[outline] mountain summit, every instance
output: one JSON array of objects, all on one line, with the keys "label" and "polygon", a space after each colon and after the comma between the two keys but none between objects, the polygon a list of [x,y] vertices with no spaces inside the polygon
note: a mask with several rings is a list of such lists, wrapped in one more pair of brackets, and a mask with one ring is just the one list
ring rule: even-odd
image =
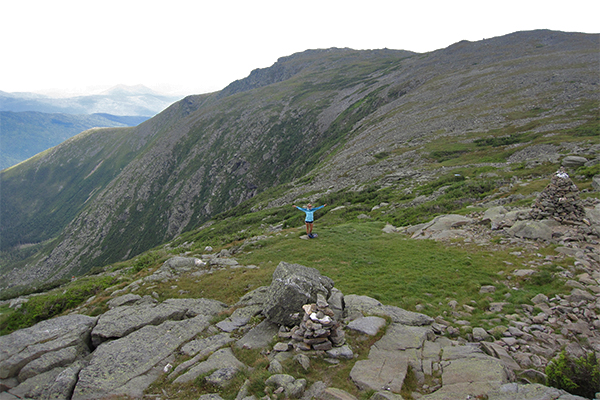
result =
[{"label": "mountain summit", "polygon": [[349,49],[311,50],[280,59],[272,67],[253,71],[247,78],[233,83],[220,92],[186,97],[137,127],[88,130],[62,144],[2,173],[1,225],[3,263],[0,272],[4,286],[48,281],[70,276],[134,256],[190,230],[200,227],[212,218],[269,190],[270,195],[254,208],[286,205],[297,199],[344,190],[359,192],[379,186],[415,197],[414,186],[461,164],[501,168],[524,167],[541,153],[553,155],[539,162],[556,162],[566,154],[597,146],[598,75],[598,35],[534,30],[476,42],[460,42],[445,49],[423,54],[386,50],[360,51]]}]

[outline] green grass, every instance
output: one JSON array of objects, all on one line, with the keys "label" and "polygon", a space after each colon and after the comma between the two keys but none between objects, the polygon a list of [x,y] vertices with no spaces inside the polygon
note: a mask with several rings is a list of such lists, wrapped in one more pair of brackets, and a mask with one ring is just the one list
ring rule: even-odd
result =
[{"label": "green grass", "polygon": [[[382,234],[383,223],[371,222],[330,226],[320,226],[317,220],[316,227],[320,235],[317,240],[300,240],[301,229],[292,229],[286,234],[263,242],[259,248],[238,256],[241,263],[258,265],[262,269],[268,270],[262,283],[268,285],[271,273],[280,261],[300,264],[318,269],[323,274],[333,279],[336,285],[343,293],[365,295],[376,298],[383,303],[413,310],[417,304],[425,305],[425,312],[435,316],[448,310],[448,299],[456,299],[461,305],[474,301],[480,305],[480,314],[484,313],[488,301],[506,301],[505,294],[511,292],[501,281],[501,275],[510,271],[504,261],[515,264],[520,261],[506,252],[469,248],[449,247],[444,244],[427,240],[409,240],[404,235]],[[512,294],[514,307],[527,302],[540,291],[560,291],[563,283],[554,280],[542,283],[524,281],[512,283],[519,287],[518,295]],[[478,294],[481,285],[495,285],[499,290],[492,296]]]},{"label": "green grass", "polygon": [[64,312],[78,306],[87,300],[92,296],[97,294],[114,283],[114,278],[109,276],[99,276],[80,279],[64,287],[38,296],[32,297],[17,310],[0,309],[0,335],[4,335],[19,329],[25,328],[33,325],[38,322],[60,315]]}]

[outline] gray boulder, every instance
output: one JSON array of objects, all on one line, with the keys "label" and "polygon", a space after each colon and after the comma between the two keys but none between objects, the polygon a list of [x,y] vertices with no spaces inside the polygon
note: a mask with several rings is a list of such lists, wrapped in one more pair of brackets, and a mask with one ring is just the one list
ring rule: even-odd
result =
[{"label": "gray boulder", "polygon": [[361,390],[388,390],[394,393],[400,393],[407,373],[409,365],[420,365],[421,362],[418,355],[418,350],[423,348],[424,343],[428,337],[433,337],[432,327],[410,326],[394,323],[388,327],[385,335],[371,347],[368,358],[356,362],[350,373],[350,377]]},{"label": "gray boulder", "polygon": [[537,240],[541,240],[550,241],[552,238],[552,230],[551,226],[552,222],[548,221],[517,221],[511,228],[507,230],[508,233],[514,236],[527,239]]},{"label": "gray boulder", "polygon": [[500,386],[499,388],[487,393],[489,399],[494,400],[512,400],[516,399],[523,400],[543,400],[547,399],[566,400],[585,400],[585,398],[575,395],[570,394],[562,390],[538,384],[507,383]]},{"label": "gray boulder", "polygon": [[197,339],[190,342],[183,346],[181,350],[182,353],[191,356],[199,355],[203,358],[212,352],[217,350],[222,347],[234,340],[229,334],[225,333],[215,335],[205,338]]},{"label": "gray boulder", "polygon": [[269,290],[269,286],[262,286],[243,295],[240,299],[235,305],[238,306],[250,306],[255,305],[262,306],[267,300]]},{"label": "gray boulder", "polygon": [[291,264],[284,262],[280,262],[273,275],[272,283],[269,288],[263,310],[263,314],[271,321],[275,323],[288,326],[292,326],[300,322],[300,317],[303,305],[316,302],[318,292],[328,298],[333,287],[333,281],[329,278],[321,275],[318,270],[297,264]]},{"label": "gray boulder", "polygon": [[92,344],[96,347],[106,340],[120,338],[125,336],[136,330],[148,325],[158,325],[167,320],[182,320],[187,311],[187,308],[183,308],[167,303],[156,304],[146,304],[117,307],[106,312],[100,316],[97,324],[92,331]]},{"label": "gray boulder", "polygon": [[573,168],[577,168],[582,166],[585,165],[588,161],[586,158],[578,156],[566,156],[562,161],[562,165],[566,167]]},{"label": "gray boulder", "polygon": [[429,400],[454,399],[467,398],[468,395],[474,396],[483,396],[492,390],[500,388],[503,384],[508,383],[508,376],[500,360],[487,356],[476,357],[460,358],[451,361],[443,367],[442,376],[443,387],[432,394],[422,397],[423,400]]},{"label": "gray boulder", "polygon": [[592,179],[592,184],[591,182],[592,189],[596,191],[600,191],[600,175],[595,175]]},{"label": "gray boulder", "polygon": [[208,316],[215,316],[229,307],[224,303],[216,300],[200,298],[200,299],[190,299],[168,299],[163,302],[163,304],[172,306],[187,310],[185,314],[186,317],[191,318],[199,315]]},{"label": "gray boulder", "polygon": [[272,386],[278,388],[282,388],[286,398],[300,398],[304,392],[306,388],[307,382],[305,379],[295,379],[293,376],[285,374],[277,374],[269,377],[264,383],[268,386]]},{"label": "gray boulder", "polygon": [[151,325],[146,326],[122,338],[101,344],[93,353],[89,365],[81,371],[73,395],[73,400],[103,398],[115,395],[128,395],[134,397],[140,397],[145,389],[157,378],[172,355],[180,346],[190,340],[209,326],[210,317],[198,316],[194,318],[181,321],[167,321],[157,326]]},{"label": "gray boulder", "polygon": [[82,358],[89,354],[89,350],[86,345],[81,344],[81,345],[68,347],[55,351],[45,353],[38,358],[30,362],[22,368],[18,375],[19,382],[22,382],[29,378],[33,377],[42,373],[53,369],[57,367],[65,367],[69,365],[79,358]]},{"label": "gray boulder", "polygon": [[137,302],[143,298],[139,295],[129,293],[122,296],[117,297],[107,302],[108,307],[111,309],[125,305],[131,305]]},{"label": "gray boulder", "polygon": [[174,271],[178,271],[185,272],[199,268],[205,265],[203,261],[197,258],[193,257],[187,257],[175,256],[165,261],[161,267],[161,268],[166,269],[170,269]]},{"label": "gray boulder", "polygon": [[355,319],[348,324],[346,328],[364,334],[371,336],[375,336],[379,331],[383,327],[386,325],[386,320],[380,317],[369,316]]},{"label": "gray boulder", "polygon": [[[586,213],[586,219],[593,225],[600,226],[600,204],[598,204],[593,208],[587,208],[585,209]],[[600,191],[600,189],[597,190]]]},{"label": "gray boulder", "polygon": [[233,371],[235,372],[245,367],[245,365],[236,358],[230,348],[224,348],[215,352],[205,361],[198,364],[185,373],[174,380],[174,383],[183,383],[191,381],[195,379],[199,376],[214,371],[222,371],[213,377],[214,380],[219,380],[219,381],[231,379],[232,375],[229,373]]},{"label": "gray boulder", "polygon": [[182,273],[204,268],[207,264],[198,258],[177,256],[165,261],[162,266],[151,275],[143,278],[145,282],[161,281],[165,281],[173,278]]},{"label": "gray boulder", "polygon": [[482,218],[483,223],[489,223],[492,230],[496,230],[514,225],[515,222],[520,219],[525,219],[530,211],[527,209],[519,209],[508,211],[505,207],[501,206],[496,206],[486,210]]},{"label": "gray boulder", "polygon": [[407,229],[407,233],[412,233],[412,239],[443,239],[458,236],[463,232],[457,228],[472,223],[473,219],[460,215],[450,214],[436,217],[430,222],[414,226],[414,227]]},{"label": "gray boulder", "polygon": [[279,331],[279,326],[267,319],[265,319],[259,324],[244,335],[241,339],[236,342],[236,347],[241,348],[251,349],[258,348],[265,348],[269,346]]},{"label": "gray boulder", "polygon": [[398,307],[384,305],[376,299],[367,296],[351,295],[344,296],[345,310],[345,317],[350,320],[367,316],[387,316],[391,318],[392,322],[406,325],[417,326],[423,326],[432,324],[434,319],[426,315],[405,310]]},{"label": "gray boulder", "polygon": [[[72,358],[68,351],[62,352],[58,351],[71,347],[86,348],[90,337],[90,333],[96,322],[97,318],[80,315],[70,315],[43,321],[29,328],[19,330],[5,336],[0,337],[0,379],[4,379],[17,376],[23,367],[48,353],[54,352],[56,357],[64,356],[71,362]],[[56,358],[50,365],[64,365],[67,361]]]},{"label": "gray boulder", "polygon": [[77,380],[78,374],[85,364],[81,359],[70,366],[65,368],[57,368],[41,373],[30,378],[16,387],[8,392],[20,399],[69,399]]}]

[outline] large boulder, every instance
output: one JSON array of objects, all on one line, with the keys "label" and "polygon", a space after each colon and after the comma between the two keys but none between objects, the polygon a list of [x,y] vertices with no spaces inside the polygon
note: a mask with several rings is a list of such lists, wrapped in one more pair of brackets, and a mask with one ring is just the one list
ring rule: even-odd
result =
[{"label": "large boulder", "polygon": [[440,239],[446,239],[460,236],[465,232],[462,230],[457,228],[473,223],[473,219],[460,215],[450,214],[436,217],[429,222],[417,225],[407,229],[407,233],[411,233],[413,239],[431,239],[435,240]]},{"label": "large boulder", "polygon": [[300,322],[300,314],[303,305],[311,303],[316,303],[318,293],[322,294],[326,299],[330,296],[334,283],[330,278],[321,275],[318,270],[297,264],[291,264],[284,262],[280,262],[273,275],[272,283],[269,288],[263,310],[263,314],[272,322],[283,325],[292,326]]},{"label": "large boulder", "polygon": [[363,390],[388,390],[394,393],[400,393],[408,370],[409,365],[420,365],[421,362],[418,355],[428,337],[434,335],[430,327],[422,327],[410,326],[394,323],[388,327],[385,335],[371,347],[368,358],[356,362],[350,373],[350,377],[357,386]]},{"label": "large boulder", "polygon": [[144,304],[128,306],[122,306],[111,309],[100,316],[97,324],[92,333],[92,342],[94,346],[98,346],[103,342],[110,339],[117,339],[125,336],[136,330],[148,325],[158,325],[167,320],[182,320],[187,310],[188,309],[169,304],[162,303],[160,304]]},{"label": "large boulder", "polygon": [[191,318],[199,315],[210,316],[215,316],[228,308],[226,304],[217,300],[201,298],[197,299],[192,298],[180,299],[174,298],[172,299],[166,299],[162,304],[169,305],[187,310],[185,316]]},{"label": "large boulder", "polygon": [[128,306],[127,305],[116,307],[101,315],[96,326],[92,332],[92,344],[96,347],[106,340],[118,339],[127,335],[147,325],[158,325],[168,320],[180,320],[186,317],[190,318],[200,315],[209,317],[214,316],[226,309],[227,305],[219,301],[200,298],[202,299],[168,299],[159,304],[153,303],[139,303]]},{"label": "large boulder", "polygon": [[176,350],[210,325],[210,317],[204,316],[197,317],[180,321],[167,321],[157,326],[151,325],[146,326],[120,339],[106,342],[100,345],[93,353],[89,365],[80,372],[78,381],[75,387],[72,399],[94,399],[120,395],[127,395],[133,397],[141,397],[145,389],[157,378]]},{"label": "large boulder", "polygon": [[190,369],[189,371],[175,379],[174,383],[183,383],[191,381],[195,379],[199,376],[214,371],[237,371],[245,368],[245,365],[236,358],[230,348],[225,348],[216,351],[205,361],[199,363]]},{"label": "large boulder", "polygon": [[[16,399],[69,399],[77,380],[79,372],[86,364],[84,360],[79,360],[69,366],[64,368],[58,367],[36,375],[8,391]],[[3,393],[0,393],[0,398],[4,400]]]},{"label": "large boulder", "polygon": [[562,160],[562,164],[564,167],[573,168],[577,168],[582,166],[586,164],[588,161],[586,158],[578,156],[567,156]]},{"label": "large boulder", "polygon": [[144,278],[144,281],[150,282],[157,281],[166,281],[175,277],[182,273],[205,268],[207,264],[198,258],[190,257],[185,257],[175,256],[165,261],[162,266],[151,275]]},{"label": "large boulder", "polygon": [[387,316],[395,323],[413,326],[420,326],[431,325],[434,321],[434,319],[424,314],[408,311],[395,306],[384,305],[376,299],[367,296],[353,295],[344,296],[345,310],[344,315],[348,320],[352,320],[370,315],[383,316]]},{"label": "large boulder", "polygon": [[547,220],[537,221],[533,221],[519,221],[514,224],[511,228],[507,230],[508,233],[514,236],[527,239],[537,240],[541,240],[550,241],[552,238],[552,221]]},{"label": "large boulder", "polygon": [[96,323],[97,318],[81,315],[70,315],[43,321],[29,328],[19,330],[5,336],[0,337],[0,379],[5,379],[17,376],[28,364],[33,363],[32,368],[27,368],[22,378],[26,378],[53,368],[66,365],[78,357],[79,352],[84,356],[89,353],[88,344],[91,330]]}]

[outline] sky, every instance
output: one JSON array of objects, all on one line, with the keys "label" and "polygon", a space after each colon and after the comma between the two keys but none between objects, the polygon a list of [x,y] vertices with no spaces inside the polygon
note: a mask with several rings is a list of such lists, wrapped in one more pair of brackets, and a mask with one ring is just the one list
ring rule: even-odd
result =
[{"label": "sky", "polygon": [[205,93],[220,90],[233,81],[247,77],[252,70],[271,66],[278,58],[309,49],[337,47],[359,49],[387,48],[425,53],[446,47],[461,40],[476,41],[524,30],[547,29],[569,32],[600,33],[600,0],[505,0],[501,1],[463,0],[374,0],[366,1],[344,0],[293,1],[279,0],[162,0],[0,0],[0,91],[76,94],[92,94],[116,85],[143,85],[160,92],[181,95]]}]

